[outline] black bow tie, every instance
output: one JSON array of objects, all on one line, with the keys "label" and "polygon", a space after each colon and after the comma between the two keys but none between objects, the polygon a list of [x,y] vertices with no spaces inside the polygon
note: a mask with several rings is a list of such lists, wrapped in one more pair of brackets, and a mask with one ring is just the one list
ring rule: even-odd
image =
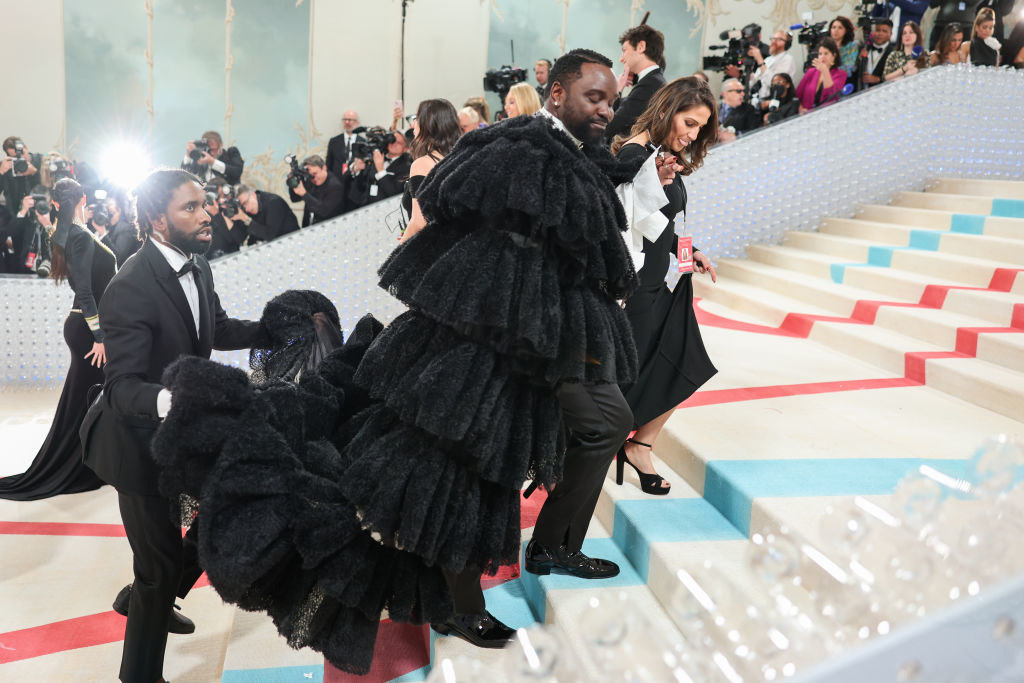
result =
[{"label": "black bow tie", "polygon": [[198,273],[199,269],[196,263],[192,259],[188,259],[185,263],[176,273],[179,278],[191,272]]},{"label": "black bow tie", "polygon": [[878,47],[873,45],[870,47],[870,51],[880,53],[884,52],[885,48],[886,47]]}]

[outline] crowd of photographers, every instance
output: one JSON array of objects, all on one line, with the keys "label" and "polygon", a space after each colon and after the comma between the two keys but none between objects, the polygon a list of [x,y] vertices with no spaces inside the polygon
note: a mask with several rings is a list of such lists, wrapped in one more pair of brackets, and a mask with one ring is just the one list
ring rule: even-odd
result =
[{"label": "crowd of photographers", "polygon": [[[856,21],[842,15],[825,22],[800,24],[773,33],[766,45],[761,38],[762,27],[754,24],[723,32],[719,37],[725,44],[710,47],[714,54],[704,58],[703,69],[721,71],[724,76],[719,114],[719,142],[729,142],[753,130],[832,103],[849,94],[912,75],[931,66],[960,63],[1024,68],[1024,22],[1019,22],[1007,37],[1003,20],[1012,12],[1014,0],[894,0],[887,2],[865,1],[855,7]],[[937,9],[927,48],[920,23],[928,7]],[[801,67],[791,53],[794,41],[806,47],[807,58]]]},{"label": "crowd of photographers", "polygon": [[[728,143],[752,131],[829,104],[853,92],[909,76],[929,66],[963,62],[1024,68],[1024,20],[1005,35],[1004,20],[1013,8],[1013,0],[893,0],[889,2],[864,2],[856,7],[856,21],[840,15],[829,22],[801,24],[771,33],[766,44],[756,23],[720,34],[724,44],[710,47],[714,54],[704,58],[703,69],[723,72],[719,112],[719,143]],[[341,132],[329,140],[325,155],[286,156],[288,198],[242,183],[245,161],[237,147],[226,147],[215,130],[187,143],[181,165],[206,182],[205,208],[212,218],[213,239],[208,256],[214,258],[297,231],[300,225],[292,205],[301,205],[302,228],[402,193],[413,163],[410,149],[415,116],[406,116],[398,100],[390,127],[363,127],[357,111],[344,112]],[[22,139],[13,136],[3,140],[0,158],[0,273],[49,275],[50,187],[62,177],[76,177],[88,190],[87,223],[122,263],[140,246],[127,190],[102,181],[87,164],[31,152]],[[622,74],[619,80],[620,97],[606,131],[607,140],[629,129],[657,90],[666,83],[663,34],[644,23],[620,35]],[[536,85],[529,85],[527,69],[505,66],[485,73],[483,90],[497,93],[504,107],[494,118],[534,114],[542,106],[551,60],[538,59],[533,69]],[[456,112],[462,134],[491,124],[491,112],[484,97],[472,97]],[[920,22],[928,7],[937,8],[927,50]],[[807,60],[801,66],[792,52],[795,42],[806,47]]]}]

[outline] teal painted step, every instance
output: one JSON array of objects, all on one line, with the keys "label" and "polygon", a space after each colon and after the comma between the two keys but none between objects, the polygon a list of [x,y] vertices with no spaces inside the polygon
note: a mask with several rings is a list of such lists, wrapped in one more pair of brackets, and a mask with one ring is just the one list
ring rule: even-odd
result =
[{"label": "teal painted step", "polygon": [[799,497],[888,494],[894,492],[900,480],[924,464],[955,477],[962,477],[966,470],[967,459],[876,458],[850,458],[844,459],[732,460],[709,461],[706,465],[704,497],[747,537],[750,533],[750,518],[753,500],[762,497]]},{"label": "teal painted step", "polygon": [[643,499],[619,500],[615,506],[613,539],[646,584],[648,576],[652,543],[665,542],[690,542],[720,540],[740,540],[746,537],[705,498],[681,498],[655,499]]},{"label": "teal painted step", "polygon": [[1020,218],[1024,218],[1024,200],[1016,199],[1001,199],[997,198],[992,200],[992,206],[991,215],[999,217]]}]

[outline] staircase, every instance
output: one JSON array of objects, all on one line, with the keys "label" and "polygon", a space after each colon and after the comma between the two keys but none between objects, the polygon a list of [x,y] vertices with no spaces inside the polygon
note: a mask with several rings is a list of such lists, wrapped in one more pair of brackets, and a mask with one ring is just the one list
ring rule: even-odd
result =
[{"label": "staircase", "polygon": [[[787,527],[797,537],[823,549],[830,546],[819,525],[826,509],[861,495],[888,507],[898,481],[924,464],[956,474],[983,439],[997,433],[1024,434],[1024,275],[1024,182],[939,179],[925,192],[900,192],[889,205],[864,205],[853,218],[827,218],[818,232],[789,233],[781,246],[751,246],[746,259],[719,262],[719,283],[702,276],[695,280],[702,334],[720,373],[676,412],[655,447],[658,471],[674,484],[669,497],[644,496],[629,469],[625,486],[616,486],[609,472],[584,551],[620,562],[623,573],[606,583],[526,574],[487,592],[489,608],[518,627],[533,617],[578,633],[586,600],[624,592],[663,634],[679,634],[666,611],[678,589],[677,570],[710,560],[736,584],[756,595],[759,584],[748,565],[749,535],[765,528]],[[477,657],[496,677],[500,654],[472,651],[450,638],[433,639],[433,658]],[[426,677],[429,666],[402,680]]]}]

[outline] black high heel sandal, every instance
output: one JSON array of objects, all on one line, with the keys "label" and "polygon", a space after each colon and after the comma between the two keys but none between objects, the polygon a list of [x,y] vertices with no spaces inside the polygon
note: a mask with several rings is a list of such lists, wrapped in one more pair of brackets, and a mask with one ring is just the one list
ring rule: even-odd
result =
[{"label": "black high heel sandal", "polygon": [[[629,459],[625,451],[625,444],[619,450],[616,457],[616,483],[622,486],[624,477],[624,468],[626,464],[630,465],[634,470],[639,478],[641,486],[641,491],[650,495],[666,495],[671,490],[671,486],[667,487],[660,486],[662,482],[665,481],[663,477],[657,474],[648,474],[641,471]],[[649,448],[653,447],[649,444],[644,443],[628,437],[627,442]]]}]

